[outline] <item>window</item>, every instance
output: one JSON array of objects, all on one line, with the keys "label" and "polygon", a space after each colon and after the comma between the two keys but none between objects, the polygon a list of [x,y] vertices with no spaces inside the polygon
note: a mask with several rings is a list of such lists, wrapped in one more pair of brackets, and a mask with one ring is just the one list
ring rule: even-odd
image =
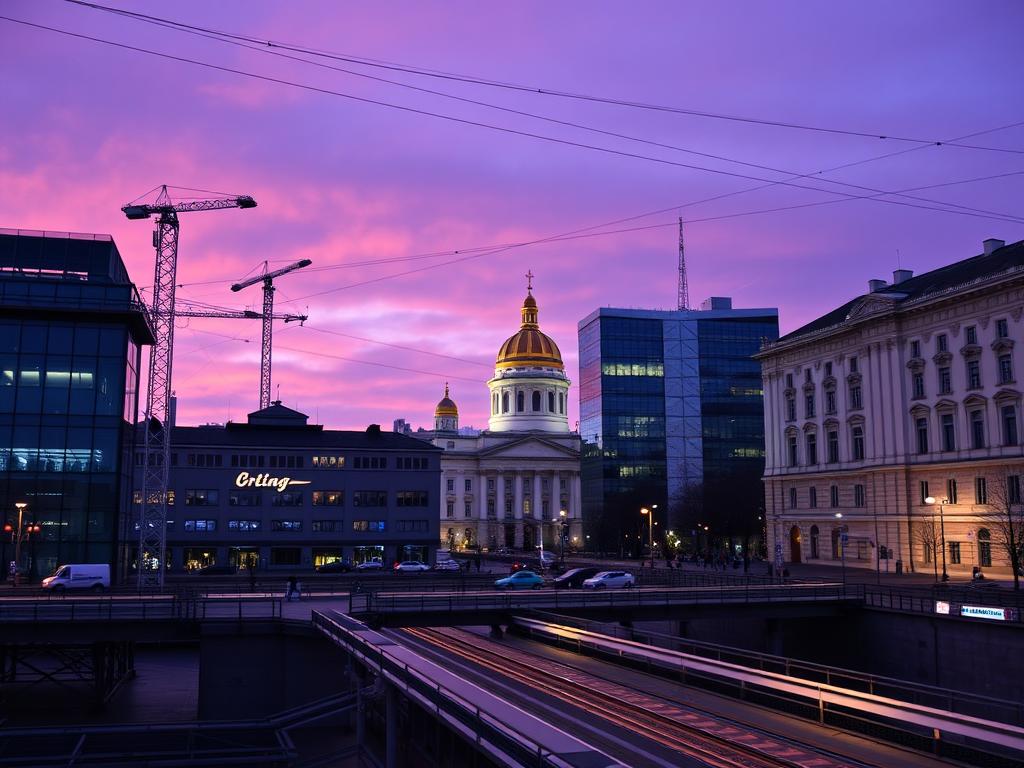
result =
[{"label": "window", "polygon": [[472,501],[464,501],[464,517],[469,519],[472,515]]},{"label": "window", "polygon": [[862,484],[854,484],[854,507],[865,507],[865,486]]},{"label": "window", "polygon": [[312,456],[312,468],[337,469],[343,468],[345,464],[345,456],[332,455],[330,456]]},{"label": "window", "polygon": [[797,490],[794,486],[789,489],[789,508],[794,510],[797,506]]},{"label": "window", "polygon": [[519,391],[516,396],[517,412],[525,412],[525,392]]},{"label": "window", "polygon": [[791,397],[786,397],[786,405],[787,421],[796,421],[795,398]]},{"label": "window", "polygon": [[299,565],[301,560],[301,548],[295,547],[272,547],[270,554],[270,561],[272,565]]},{"label": "window", "polygon": [[797,436],[792,434],[787,437],[788,447],[788,466],[793,467],[797,466]]},{"label": "window", "polygon": [[921,372],[916,372],[912,374],[912,397],[916,399],[925,398],[924,374]]},{"label": "window", "polygon": [[985,415],[983,410],[975,410],[970,412],[969,416],[971,429],[972,445],[973,449],[985,448],[984,423]]},{"label": "window", "polygon": [[384,532],[386,529],[386,521],[380,520],[353,520],[353,530],[363,532]]},{"label": "window", "polygon": [[805,397],[805,418],[815,418],[815,397],[813,393],[808,393]]},{"label": "window", "polygon": [[300,532],[302,529],[302,520],[272,520],[272,530],[276,532]]},{"label": "window", "polygon": [[1008,329],[1008,323],[1006,319],[997,319],[996,324],[997,338],[1006,338],[1009,336]]},{"label": "window", "polygon": [[216,520],[194,520],[186,519],[184,522],[184,530],[188,532],[212,532],[216,531]]},{"label": "window", "polygon": [[400,532],[404,532],[425,533],[429,532],[429,522],[426,520],[398,520],[397,529]]},{"label": "window", "polygon": [[250,507],[261,506],[262,502],[262,495],[258,492],[253,492],[233,491],[229,493],[229,506],[241,506]]},{"label": "window", "polygon": [[979,505],[983,505],[987,504],[987,481],[985,477],[975,477],[975,503]]},{"label": "window", "polygon": [[1000,410],[1003,428],[1003,444],[1006,446],[1018,445],[1018,435],[1016,409],[1014,405],[1003,406]]},{"label": "window", "polygon": [[969,326],[965,329],[966,343],[972,345],[977,344],[977,331],[975,326]]},{"label": "window", "polygon": [[502,413],[509,413],[509,394],[507,391],[502,393]]},{"label": "window", "polygon": [[358,507],[383,507],[387,506],[387,491],[370,490],[372,491],[356,491],[353,495],[353,506]]},{"label": "window", "polygon": [[[429,468],[428,459],[425,457],[398,457],[396,460],[396,465],[398,469],[424,470]],[[454,447],[453,445],[448,447]]]},{"label": "window", "polygon": [[447,493],[454,493],[454,488],[455,482],[454,478],[448,478],[446,481],[446,489]]},{"label": "window", "polygon": [[810,508],[817,508],[817,488],[813,486],[809,488],[809,504]]},{"label": "window", "polygon": [[535,413],[541,411],[541,393],[538,391],[534,391],[532,394],[532,409]]},{"label": "window", "polygon": [[793,374],[789,372],[786,376],[786,388],[793,388]]},{"label": "window", "polygon": [[399,491],[396,495],[396,503],[398,507],[428,507],[428,491]]},{"label": "window", "polygon": [[343,520],[334,519],[313,520],[311,524],[311,531],[315,533],[342,532],[343,528]]},{"label": "window", "polygon": [[834,508],[839,507],[839,489],[837,485],[831,485],[830,488],[830,506]]},{"label": "window", "polygon": [[804,369],[804,375],[805,383],[811,383],[812,379],[812,372],[810,368]]},{"label": "window", "polygon": [[911,343],[911,358],[921,358],[921,349],[919,340],[912,340]]},{"label": "window", "polygon": [[850,409],[860,409],[862,406],[861,387],[858,385],[851,385],[849,390],[850,400]]},{"label": "window", "polygon": [[219,491],[215,489],[187,489],[185,503],[188,506],[217,506],[219,503]]},{"label": "window", "polygon": [[944,352],[948,351],[948,339],[946,334],[938,334],[936,338],[936,344],[938,352]]},{"label": "window", "polygon": [[849,365],[849,369],[850,373],[858,373],[858,360],[857,356],[851,356]]},{"label": "window", "polygon": [[978,360],[971,360],[966,363],[968,388],[976,389],[981,387],[980,364]]},{"label": "window", "polygon": [[807,434],[806,439],[806,458],[808,466],[818,464],[817,457],[816,434],[812,432]]},{"label": "window", "polygon": [[559,413],[565,414],[565,402],[564,393],[560,392],[558,396],[559,402]]},{"label": "window", "polygon": [[353,467],[356,469],[388,469],[387,457],[367,456],[357,457],[353,458]]},{"label": "window", "polygon": [[228,529],[234,531],[259,531],[261,526],[261,521],[249,519],[247,520],[228,520]]},{"label": "window", "polygon": [[950,564],[956,565],[961,563],[961,551],[960,542],[948,542],[949,558]]},{"label": "window", "polygon": [[931,563],[933,560],[933,547],[931,543],[927,542],[923,544],[924,563]]},{"label": "window", "polygon": [[[189,466],[204,467],[219,467],[223,465],[223,456],[218,454],[199,454],[189,453],[187,456],[187,462]],[[256,457],[252,457],[254,462],[251,466],[257,466],[255,461]],[[262,455],[261,457],[259,466],[262,466]],[[234,460],[234,455],[231,460]]]},{"label": "window", "polygon": [[304,465],[304,456],[270,456],[270,468],[302,468]]},{"label": "window", "polygon": [[944,451],[953,451],[956,449],[955,442],[955,435],[954,416],[950,413],[941,414],[941,423],[942,445]]},{"label": "window", "polygon": [[991,549],[991,535],[988,529],[983,528],[978,530],[977,534],[979,558],[979,564],[983,567],[991,567],[992,562]]},{"label": "window", "polygon": [[864,435],[863,427],[859,426],[854,426],[852,430],[852,439],[853,459],[858,461],[863,460],[865,456]]},{"label": "window", "polygon": [[827,434],[828,463],[838,463],[839,459],[839,442],[838,431],[830,430]]},{"label": "window", "polygon": [[312,502],[314,506],[344,506],[344,492],[340,490],[334,490],[332,491],[319,491],[313,492]]},{"label": "window", "polygon": [[464,479],[464,490],[467,494],[472,492],[473,483],[472,479]]},{"label": "window", "polygon": [[1012,358],[1010,354],[1004,354],[999,356],[998,360],[999,370],[1000,384],[1008,384],[1013,382]]},{"label": "window", "polygon": [[915,425],[916,429],[917,449],[917,454],[925,454],[929,452],[928,427],[928,420],[924,416],[916,419]]},{"label": "window", "polygon": [[293,507],[302,506],[304,502],[304,497],[302,492],[289,491],[278,493],[272,497],[272,506],[277,507]]},{"label": "window", "polygon": [[951,372],[948,366],[938,367],[938,382],[939,394],[950,394],[952,390],[951,387]]},{"label": "window", "polygon": [[554,414],[555,410],[555,396],[554,392],[548,391],[548,411]]},{"label": "window", "polygon": [[930,496],[929,489],[929,485],[928,481],[920,481],[919,484],[920,500],[920,504],[923,505],[927,504],[926,499]]},{"label": "window", "polygon": [[826,404],[826,413],[831,414],[835,414],[837,409],[836,400],[836,395],[834,390],[828,390],[825,392]]},{"label": "window", "polygon": [[947,479],[947,497],[949,505],[958,503],[957,487],[957,483],[955,479]]},{"label": "window", "polygon": [[446,518],[454,518],[454,509],[455,505],[454,502],[446,502]]},{"label": "window", "polygon": [[825,377],[831,377],[833,374],[833,365],[831,361],[825,363]]},{"label": "window", "polygon": [[820,532],[818,526],[812,524],[810,531],[810,548],[811,550],[810,555],[811,559],[819,559],[819,540]]},{"label": "window", "polygon": [[1020,475],[1009,475],[1007,478],[1007,493],[1009,504],[1021,504],[1021,480]]}]

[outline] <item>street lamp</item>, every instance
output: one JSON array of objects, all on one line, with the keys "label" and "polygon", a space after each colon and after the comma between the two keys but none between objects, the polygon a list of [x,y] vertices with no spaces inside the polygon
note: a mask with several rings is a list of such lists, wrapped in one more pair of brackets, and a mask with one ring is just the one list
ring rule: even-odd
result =
[{"label": "street lamp", "polygon": [[18,568],[20,564],[20,548],[22,536],[22,530],[24,509],[28,506],[26,502],[16,502],[15,505],[18,510],[18,520],[15,541],[15,551],[14,560],[15,564],[14,585],[17,586],[19,581]]},{"label": "street lamp", "polygon": [[[845,595],[846,583],[845,556],[846,541],[847,533],[846,534],[847,526],[841,525],[839,530],[840,532],[840,547],[842,567],[842,577]],[[838,520],[841,520],[843,516],[841,512],[836,512],[834,517]]]},{"label": "street lamp", "polygon": [[567,511],[563,509],[558,512],[560,517],[558,521],[559,527],[560,545],[561,543],[560,551],[561,553],[560,560],[564,563],[565,548]]},{"label": "street lamp", "polygon": [[642,516],[646,516],[649,523],[649,542],[651,561],[651,568],[654,569],[654,528],[653,509],[657,509],[657,505],[652,505],[651,510],[645,507],[640,510]]},{"label": "street lamp", "polygon": [[942,554],[942,575],[941,580],[948,583],[949,579],[947,570],[946,557],[946,544],[944,530],[944,506],[949,503],[947,497],[937,501],[934,497],[929,496],[925,498],[925,504],[930,505],[934,505],[938,503],[940,511],[940,530]]}]

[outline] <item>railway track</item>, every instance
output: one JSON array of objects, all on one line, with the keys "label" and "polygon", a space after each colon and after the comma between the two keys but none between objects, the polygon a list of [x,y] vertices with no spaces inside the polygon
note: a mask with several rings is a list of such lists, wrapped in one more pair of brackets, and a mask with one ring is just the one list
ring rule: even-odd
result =
[{"label": "railway track", "polygon": [[463,630],[405,628],[405,632],[423,641],[624,727],[654,742],[718,768],[865,768],[866,764],[818,751],[801,744],[741,727],[735,723],[644,694],[563,664],[499,644]]}]

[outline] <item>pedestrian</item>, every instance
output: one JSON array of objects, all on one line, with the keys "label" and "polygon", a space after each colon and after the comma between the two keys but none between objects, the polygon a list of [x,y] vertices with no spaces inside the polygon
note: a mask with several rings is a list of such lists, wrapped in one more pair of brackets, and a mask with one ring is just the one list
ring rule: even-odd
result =
[{"label": "pedestrian", "polygon": [[286,590],[286,600],[290,602],[293,600],[298,590],[297,576],[291,575],[288,579]]},{"label": "pedestrian", "polygon": [[250,592],[255,592],[256,583],[255,570],[254,566],[251,561],[250,562],[247,568],[248,572]]}]

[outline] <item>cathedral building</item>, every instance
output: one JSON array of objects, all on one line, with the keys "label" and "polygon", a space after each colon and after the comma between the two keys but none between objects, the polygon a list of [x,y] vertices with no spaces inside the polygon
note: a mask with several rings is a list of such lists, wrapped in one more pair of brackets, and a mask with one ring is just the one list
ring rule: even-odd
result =
[{"label": "cathedral building", "polygon": [[445,393],[435,409],[434,431],[412,433],[445,450],[441,458],[441,543],[453,550],[476,547],[533,550],[540,546],[552,550],[582,548],[579,435],[569,430],[567,411],[570,382],[557,344],[540,330],[537,303],[530,283],[521,310],[521,327],[498,348],[494,375],[488,382],[489,428],[473,436],[459,432],[458,410],[446,384]]}]

